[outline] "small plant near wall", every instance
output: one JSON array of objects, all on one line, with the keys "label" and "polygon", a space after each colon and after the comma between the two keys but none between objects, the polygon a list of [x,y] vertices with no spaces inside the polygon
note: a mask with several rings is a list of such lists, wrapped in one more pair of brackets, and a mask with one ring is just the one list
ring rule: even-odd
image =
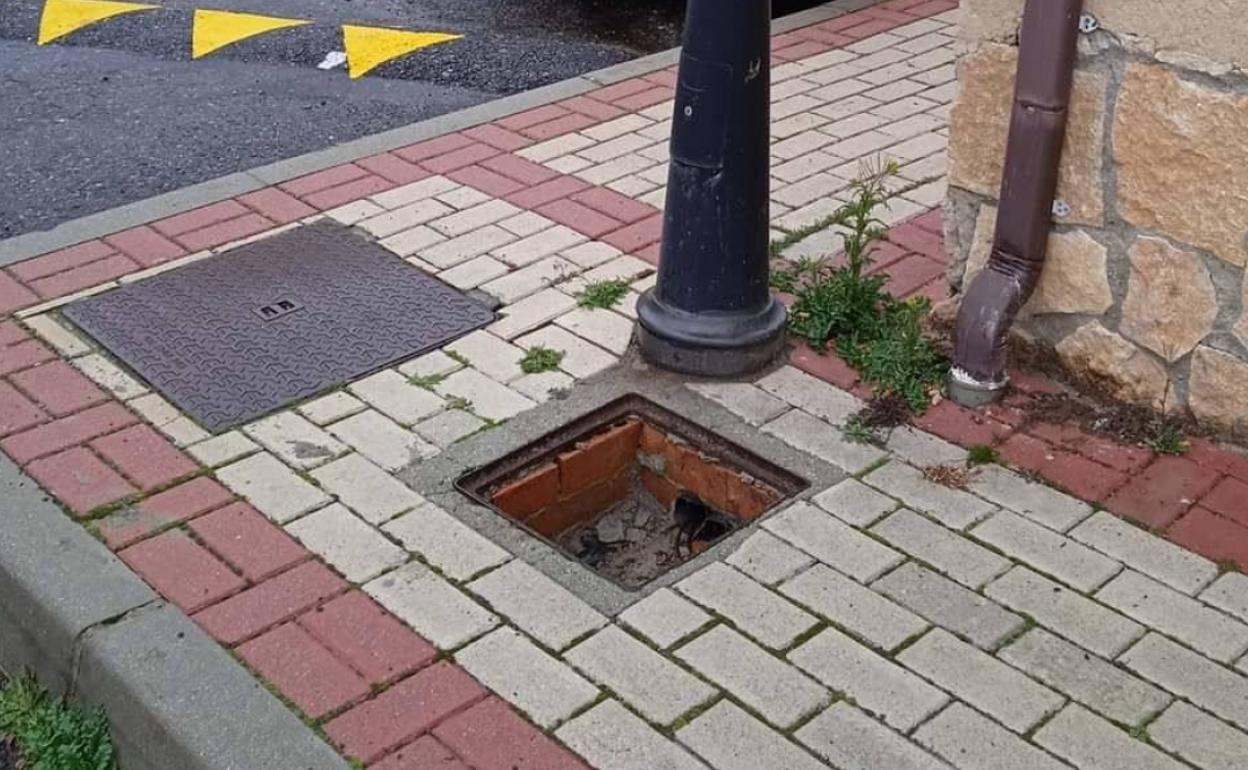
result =
[{"label": "small plant near wall", "polygon": [[844,264],[832,265],[828,260],[804,261],[779,274],[778,287],[796,296],[790,315],[790,330],[820,352],[831,347],[882,395],[898,397],[914,412],[924,411],[942,384],[948,368],[946,360],[922,331],[922,320],[931,307],[925,298],[900,301],[883,289],[889,277],[883,272],[869,273],[875,243],[886,235],[886,224],[875,214],[880,206],[887,206],[887,180],[896,173],[896,165],[889,163],[853,183],[851,200],[838,209],[829,220],[843,229]]},{"label": "small plant near wall", "polygon": [[557,370],[565,357],[565,353],[542,346],[533,346],[520,361],[521,370],[526,374],[537,374]]},{"label": "small plant near wall", "polygon": [[21,770],[118,770],[107,718],[100,709],[87,709],[61,699],[53,698],[29,676],[12,679],[0,686],[0,744],[8,743],[16,752],[15,767]]}]

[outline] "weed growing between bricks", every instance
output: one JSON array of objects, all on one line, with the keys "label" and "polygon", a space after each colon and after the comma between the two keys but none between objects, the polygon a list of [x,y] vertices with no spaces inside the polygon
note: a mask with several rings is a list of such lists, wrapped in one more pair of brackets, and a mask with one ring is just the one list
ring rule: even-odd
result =
[{"label": "weed growing between bricks", "polygon": [[609,309],[619,303],[629,291],[629,283],[621,279],[611,279],[591,283],[586,286],[579,300],[579,305],[586,308],[597,309]]},{"label": "weed growing between bricks", "polygon": [[0,689],[0,770],[117,770],[117,765],[107,717],[101,709],[87,709],[63,699],[52,698],[30,675],[8,680]]},{"label": "weed growing between bricks", "polygon": [[901,302],[883,289],[890,276],[881,271],[870,273],[873,245],[887,234],[886,225],[874,212],[888,200],[887,182],[898,170],[892,162],[853,183],[853,197],[830,217],[830,222],[843,226],[844,264],[835,264],[829,259],[805,260],[789,271],[780,271],[773,280],[773,286],[796,296],[790,312],[790,331],[807,341],[816,351],[826,351],[830,344],[878,393],[902,400],[913,412],[922,413],[938,393],[948,368],[947,361],[923,330],[923,321],[931,306],[924,297]]}]

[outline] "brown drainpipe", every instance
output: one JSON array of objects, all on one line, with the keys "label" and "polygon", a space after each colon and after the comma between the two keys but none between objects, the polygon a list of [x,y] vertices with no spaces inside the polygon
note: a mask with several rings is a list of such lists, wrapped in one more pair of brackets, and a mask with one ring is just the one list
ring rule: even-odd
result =
[{"label": "brown drainpipe", "polygon": [[950,396],[966,406],[980,406],[998,399],[1007,384],[1005,349],[1008,332],[1019,311],[1034,291],[1044,266],[1072,86],[1083,0],[1027,0],[1021,31],[1019,61],[996,229],[990,259],[966,292],[957,319],[954,362],[950,380]]}]

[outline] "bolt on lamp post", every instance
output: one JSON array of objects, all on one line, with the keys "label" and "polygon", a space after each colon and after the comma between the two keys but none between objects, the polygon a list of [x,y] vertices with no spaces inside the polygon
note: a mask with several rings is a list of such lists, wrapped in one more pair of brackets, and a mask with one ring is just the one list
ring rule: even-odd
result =
[{"label": "bolt on lamp post", "polygon": [[638,303],[638,338],[643,358],[661,368],[708,377],[735,377],[762,369],[778,355],[784,344],[786,309],[770,292],[768,238],[770,63],[769,58],[770,0],[689,0],[673,119],[670,169],[657,284]]}]

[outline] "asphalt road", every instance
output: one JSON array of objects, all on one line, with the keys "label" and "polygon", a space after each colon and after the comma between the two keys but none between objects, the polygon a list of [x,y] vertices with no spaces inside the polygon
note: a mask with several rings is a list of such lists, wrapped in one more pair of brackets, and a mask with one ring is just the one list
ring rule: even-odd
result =
[{"label": "asphalt road", "polygon": [[[570,77],[678,44],[684,4],[678,0],[214,0],[207,7],[311,20],[312,24],[252,38],[195,61],[190,56],[191,22],[196,0],[164,0],[160,10],[116,17],[41,47],[34,44],[44,0],[0,0],[0,238],[46,229],[70,219]],[[463,38],[397,59],[354,81],[343,68],[319,69],[329,53],[342,50],[340,23],[462,34]],[[817,0],[782,0],[776,13],[817,5]]]}]

